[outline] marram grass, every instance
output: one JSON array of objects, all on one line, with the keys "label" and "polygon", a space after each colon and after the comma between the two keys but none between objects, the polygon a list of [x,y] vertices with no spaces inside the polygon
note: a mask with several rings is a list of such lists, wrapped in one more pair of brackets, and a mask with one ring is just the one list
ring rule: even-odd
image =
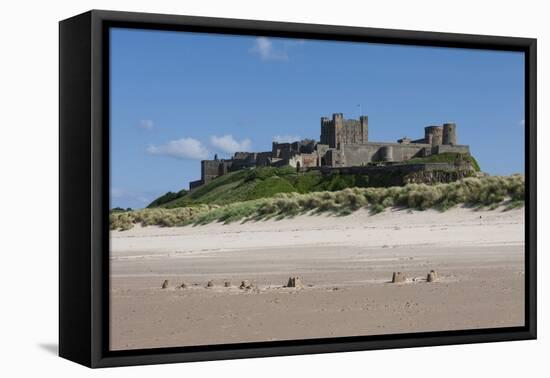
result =
[{"label": "marram grass", "polygon": [[475,207],[485,207],[492,209],[503,206],[508,209],[524,206],[525,184],[523,175],[503,176],[472,177],[451,183],[431,185],[421,184],[410,184],[405,186],[381,188],[349,188],[332,192],[314,192],[305,194],[293,193],[280,193],[273,197],[233,203],[226,205],[202,205],[169,209],[163,208],[156,208],[125,212],[114,212],[110,214],[110,227],[114,230],[128,230],[136,224],[165,226],[165,227],[206,224],[214,221],[228,223],[236,221],[257,220],[273,218],[278,219],[304,214],[330,213],[337,215],[346,215],[364,207],[372,213],[378,213],[389,207],[397,207],[421,210],[436,209],[443,211],[460,204]]},{"label": "marram grass", "polygon": [[175,226],[182,226],[193,222],[198,215],[215,209],[217,206],[203,205],[198,206],[168,209],[161,208],[145,209],[126,212],[115,212],[110,214],[110,229],[126,230],[130,229],[136,224],[140,224],[143,226],[154,225],[170,227]]}]

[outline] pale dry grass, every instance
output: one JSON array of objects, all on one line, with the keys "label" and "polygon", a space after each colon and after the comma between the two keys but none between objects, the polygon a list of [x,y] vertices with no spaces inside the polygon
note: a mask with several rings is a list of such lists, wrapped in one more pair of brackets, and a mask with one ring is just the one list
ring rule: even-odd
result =
[{"label": "pale dry grass", "polygon": [[304,194],[294,193],[281,193],[269,198],[234,203],[222,206],[206,205],[168,209],[158,208],[110,214],[111,229],[126,230],[132,228],[134,224],[163,226],[168,227],[192,224],[205,224],[216,221],[227,223],[242,220],[254,220],[291,217],[299,214],[312,213],[331,213],[337,215],[347,215],[361,208],[367,208],[373,213],[378,213],[389,207],[400,207],[421,210],[433,208],[443,211],[459,204],[475,207],[487,207],[492,210],[502,205],[510,209],[524,205],[525,184],[523,175],[504,176],[472,177],[451,183],[431,185],[421,184],[410,184],[405,186],[382,188],[352,188],[331,192],[316,192]]}]

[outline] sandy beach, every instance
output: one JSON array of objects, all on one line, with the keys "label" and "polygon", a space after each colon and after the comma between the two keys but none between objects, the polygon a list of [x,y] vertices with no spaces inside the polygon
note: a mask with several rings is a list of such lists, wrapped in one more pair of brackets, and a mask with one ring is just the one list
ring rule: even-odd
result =
[{"label": "sandy beach", "polygon": [[[518,326],[524,324],[524,209],[480,211],[464,208],[455,208],[445,212],[428,211],[388,210],[375,216],[362,209],[348,216],[304,215],[290,219],[253,222],[164,228],[135,226],[132,230],[111,232],[111,346],[112,350],[381,334]],[[300,276],[304,288],[284,288],[290,276]],[[407,282],[396,284],[390,282],[394,271],[405,272]],[[426,283],[426,275],[431,269],[439,273],[436,282]],[[242,280],[249,280],[254,287],[245,291],[238,288]],[[166,279],[169,288],[160,288]],[[208,281],[213,281],[214,286],[206,288]],[[188,287],[178,288],[184,282]]]}]

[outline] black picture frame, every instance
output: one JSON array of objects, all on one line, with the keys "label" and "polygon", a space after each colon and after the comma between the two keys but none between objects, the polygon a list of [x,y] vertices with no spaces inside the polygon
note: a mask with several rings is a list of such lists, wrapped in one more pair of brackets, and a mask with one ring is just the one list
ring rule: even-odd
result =
[{"label": "black picture frame", "polygon": [[[59,296],[59,356],[90,367],[101,367],[242,358],[442,345],[535,339],[537,326],[536,307],[536,151],[536,39],[336,26],[138,13],[93,10],[62,21],[59,25],[59,101],[60,153]],[[109,185],[109,50],[108,28],[116,26],[130,28],[303,38],[393,44],[517,51],[525,53],[525,175],[526,179],[525,256],[525,327],[520,327],[334,338],[186,347],[113,351],[108,350],[109,292],[109,227],[108,223]]]}]

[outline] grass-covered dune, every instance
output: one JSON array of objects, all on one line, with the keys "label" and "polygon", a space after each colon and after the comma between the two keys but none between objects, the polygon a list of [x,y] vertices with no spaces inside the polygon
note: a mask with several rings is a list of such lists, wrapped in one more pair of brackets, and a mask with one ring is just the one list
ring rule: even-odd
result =
[{"label": "grass-covered dune", "polygon": [[370,187],[364,188],[356,187],[333,191],[302,193],[293,192],[276,194],[272,197],[262,198],[222,204],[205,204],[174,208],[155,208],[126,212],[115,212],[110,214],[111,229],[126,230],[132,228],[135,224],[167,226],[182,226],[190,224],[205,224],[216,221],[228,223],[243,220],[281,219],[301,214],[313,214],[328,213],[338,215],[346,215],[364,207],[373,213],[380,212],[389,207],[398,207],[422,210],[431,208],[443,211],[460,204],[476,207],[488,207],[492,209],[504,205],[507,209],[523,206],[525,193],[524,175],[472,177],[451,183],[434,185],[416,184],[384,188]]},{"label": "grass-covered dune", "polygon": [[[318,171],[296,172],[295,168],[289,166],[280,168],[270,167],[261,167],[231,172],[212,181],[192,191],[168,192],[151,203],[148,208],[162,207],[167,208],[172,208],[203,204],[214,204],[221,205],[258,199],[272,197],[280,193],[297,193],[302,194],[326,191],[337,191],[349,188],[359,187],[361,188],[383,186],[389,186],[387,181],[392,181],[392,177],[384,177],[383,173],[376,178],[361,174],[342,174],[336,173],[323,175]],[[479,171],[479,166],[473,157],[454,153],[445,153],[425,158],[412,159],[406,163],[420,163],[437,162],[454,163],[457,159],[470,162],[475,170]]]}]

